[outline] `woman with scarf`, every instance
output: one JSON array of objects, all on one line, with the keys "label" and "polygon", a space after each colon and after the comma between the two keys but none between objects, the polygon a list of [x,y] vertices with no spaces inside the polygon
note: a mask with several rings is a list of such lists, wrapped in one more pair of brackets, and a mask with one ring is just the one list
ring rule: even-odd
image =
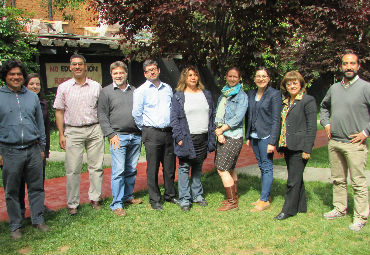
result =
[{"label": "woman with scarf", "polygon": [[[207,206],[208,204],[204,197],[201,179],[203,161],[207,158],[207,153],[211,152],[215,150],[214,117],[214,107],[212,97],[210,92],[206,90],[200,79],[199,71],[193,65],[182,70],[175,93],[172,99],[171,115],[170,116],[174,142],[174,152],[179,159],[178,176],[179,204],[183,211],[189,211],[193,203],[202,206]],[[191,183],[189,186],[189,175],[191,167]]]},{"label": "woman with scarf", "polygon": [[234,169],[243,144],[243,120],[248,107],[248,98],[240,83],[241,78],[239,68],[233,67],[227,71],[226,80],[227,84],[223,87],[221,95],[218,100],[215,120],[216,128],[215,133],[217,137],[215,163],[218,173],[222,180],[223,185],[225,189],[227,199],[221,203],[224,205],[217,209],[220,211],[227,211],[233,209],[238,209],[238,190],[237,186],[238,180],[236,171]]},{"label": "woman with scarf", "polygon": [[259,67],[255,74],[254,81],[258,88],[248,92],[248,97],[249,105],[246,120],[246,131],[247,146],[251,145],[257,160],[261,173],[261,192],[260,197],[256,202],[252,203],[255,207],[250,210],[252,212],[257,212],[262,211],[270,207],[270,192],[273,181],[273,156],[275,148],[278,142],[280,130],[280,117],[282,101],[281,96],[281,92],[269,86],[270,78],[268,71],[265,67]]},{"label": "woman with scarf", "polygon": [[290,71],[283,78],[280,88],[285,99],[283,101],[283,108],[281,112],[281,129],[278,152],[283,152],[287,167],[288,172],[287,187],[284,204],[280,214],[274,218],[278,220],[284,220],[297,214],[299,212],[304,214],[307,210],[305,190],[303,179],[303,173],[312,151],[316,134],[317,124],[317,109],[315,99],[311,96],[306,94],[305,82],[301,74],[296,71]]}]

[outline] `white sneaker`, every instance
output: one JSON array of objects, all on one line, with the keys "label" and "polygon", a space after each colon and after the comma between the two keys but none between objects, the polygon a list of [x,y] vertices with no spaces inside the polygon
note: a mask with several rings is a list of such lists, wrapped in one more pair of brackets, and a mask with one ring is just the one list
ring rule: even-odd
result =
[{"label": "white sneaker", "polygon": [[327,213],[323,214],[323,217],[329,220],[330,220],[342,217],[346,215],[346,212],[342,213],[338,211],[335,209],[333,209],[333,210]]},{"label": "white sneaker", "polygon": [[358,221],[354,221],[353,224],[349,225],[349,229],[354,231],[357,232],[361,230],[365,225],[367,223],[362,223]]}]

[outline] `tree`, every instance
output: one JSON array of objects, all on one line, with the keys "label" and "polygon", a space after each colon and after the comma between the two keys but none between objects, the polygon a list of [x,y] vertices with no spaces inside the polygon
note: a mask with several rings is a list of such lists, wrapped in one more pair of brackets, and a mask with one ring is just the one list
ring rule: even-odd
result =
[{"label": "tree", "polygon": [[[121,26],[120,34],[124,36],[123,42],[128,48],[129,58],[161,57],[182,54],[182,64],[195,64],[199,66],[210,65],[216,76],[222,77],[227,67],[234,65],[239,66],[244,74],[244,79],[247,84],[253,84],[252,76],[257,65],[265,65],[271,68],[279,80],[284,73],[291,69],[299,69],[307,79],[311,82],[321,75],[333,76],[337,72],[341,52],[347,48],[355,49],[362,56],[367,56],[362,59],[363,75],[369,79],[370,23],[370,2],[361,0],[346,1],[342,0],[155,0],[58,0],[58,3],[90,1],[90,7],[97,11],[99,19],[105,19],[108,24],[114,24],[118,22]],[[143,30],[152,36],[150,40],[142,40]]]},{"label": "tree", "polygon": [[[125,43],[131,42],[134,46],[131,55],[157,56],[181,54],[184,63],[191,63],[201,66],[205,66],[209,63],[216,76],[223,76],[227,68],[234,65],[239,66],[243,73],[252,74],[256,65],[263,63],[263,53],[269,51],[276,54],[275,49],[278,44],[283,45],[286,39],[288,30],[284,24],[286,18],[284,9],[276,6],[273,1],[254,0],[246,1],[202,0],[191,0],[157,1],[143,0],[139,1],[131,0],[126,1],[120,0],[93,0],[91,6],[98,11],[99,17],[111,24],[119,23],[121,27],[120,33],[127,39]],[[137,41],[135,36],[147,27],[151,28],[152,38],[150,43]]]},{"label": "tree", "polygon": [[13,8],[1,8],[0,11],[0,62],[3,62],[9,59],[14,58],[18,59],[23,62],[29,71],[37,71],[38,67],[34,59],[34,57],[38,54],[38,50],[34,47],[31,44],[35,36],[25,33],[25,26],[29,21],[25,12],[21,10]]},{"label": "tree", "polygon": [[338,79],[341,75],[338,73],[341,55],[345,49],[354,49],[362,58],[362,76],[366,79],[370,80],[370,6],[370,2],[361,0],[351,1],[331,1],[327,0],[319,2],[321,4],[312,4],[312,1],[301,1],[300,5],[295,14],[289,16],[289,24],[295,32],[288,47],[285,48],[280,51],[282,60],[294,58],[298,66],[308,79],[315,79],[319,75],[328,75],[332,82],[334,74]]}]

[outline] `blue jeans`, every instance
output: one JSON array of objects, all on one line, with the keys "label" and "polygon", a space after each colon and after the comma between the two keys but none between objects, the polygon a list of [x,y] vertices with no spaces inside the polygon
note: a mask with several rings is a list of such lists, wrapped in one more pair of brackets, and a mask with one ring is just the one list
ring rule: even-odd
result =
[{"label": "blue jeans", "polygon": [[262,188],[260,198],[260,200],[264,201],[268,201],[273,180],[273,153],[267,153],[268,139],[257,139],[251,138],[251,142],[254,153],[258,162],[258,165],[261,171],[261,184]]},{"label": "blue jeans", "polygon": [[117,134],[120,139],[120,147],[117,149],[115,149],[110,146],[110,150],[112,158],[112,166],[111,185],[113,200],[110,206],[111,209],[114,210],[119,208],[123,208],[123,203],[133,198],[133,191],[135,183],[137,171],[136,168],[140,155],[141,145],[141,136],[132,134]]},{"label": "blue jeans", "polygon": [[[181,206],[190,205],[192,200],[194,202],[199,202],[204,200],[203,196],[203,189],[201,181],[201,177],[202,171],[203,160],[195,159],[183,159],[179,158],[178,177],[179,204]],[[189,176],[190,166],[191,168],[191,189],[192,197],[190,193],[189,180]]]}]

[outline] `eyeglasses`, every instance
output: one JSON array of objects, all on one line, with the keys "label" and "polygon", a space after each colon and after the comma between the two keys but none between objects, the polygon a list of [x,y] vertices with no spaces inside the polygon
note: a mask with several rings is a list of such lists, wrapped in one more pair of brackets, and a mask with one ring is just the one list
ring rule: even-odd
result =
[{"label": "eyeglasses", "polygon": [[73,62],[72,61],[71,66],[82,66],[85,64],[82,62]]},{"label": "eyeglasses", "polygon": [[256,75],[255,78],[258,79],[266,79],[270,77],[265,75],[260,76],[262,75]]},{"label": "eyeglasses", "polygon": [[298,81],[291,81],[293,82],[287,82],[286,85],[288,87],[295,85],[293,86],[299,86],[300,84],[300,82]]},{"label": "eyeglasses", "polygon": [[143,72],[148,73],[155,72],[159,69],[157,68],[153,68],[149,69]]}]

